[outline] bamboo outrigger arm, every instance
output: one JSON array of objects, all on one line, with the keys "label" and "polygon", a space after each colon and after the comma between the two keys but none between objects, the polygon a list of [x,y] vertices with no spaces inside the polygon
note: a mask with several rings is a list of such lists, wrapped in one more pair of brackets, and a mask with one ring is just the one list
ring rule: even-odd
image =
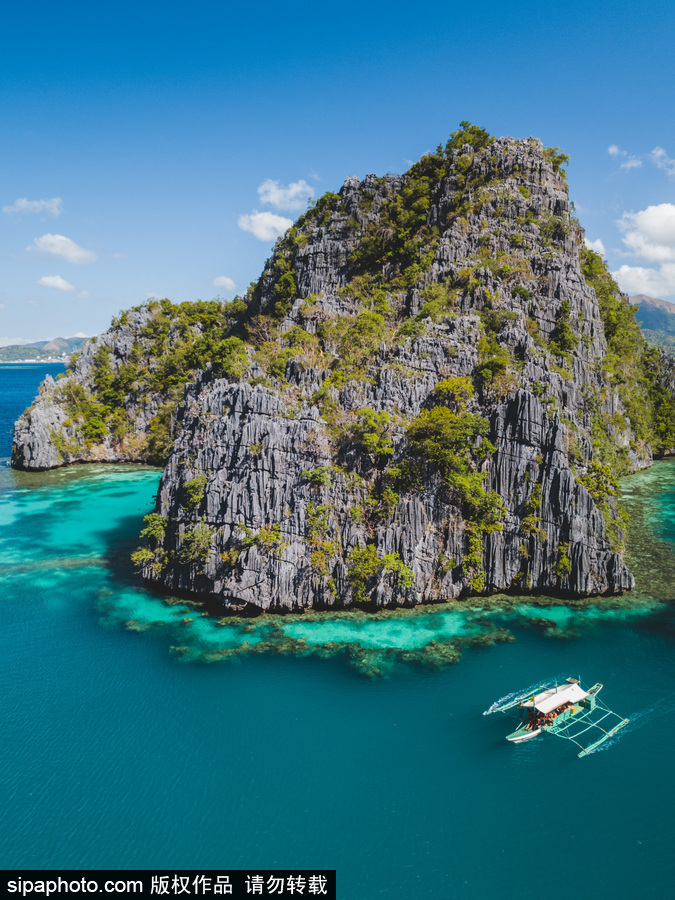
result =
[{"label": "bamboo outrigger arm", "polygon": [[554,682],[543,683],[527,690],[512,694],[493,704],[485,713],[502,712],[508,715],[519,715],[524,719],[516,730],[507,736],[507,740],[517,744],[526,741],[544,732],[573,742],[580,748],[579,757],[586,756],[628,724],[630,719],[620,717],[601,702],[597,696],[603,686],[600,682],[585,690],[578,679],[569,678],[561,684]]}]

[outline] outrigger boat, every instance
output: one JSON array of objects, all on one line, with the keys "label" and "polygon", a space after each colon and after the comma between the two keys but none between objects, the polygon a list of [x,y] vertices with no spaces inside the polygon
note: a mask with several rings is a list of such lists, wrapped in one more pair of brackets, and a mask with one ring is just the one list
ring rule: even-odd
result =
[{"label": "outrigger boat", "polygon": [[530,690],[494,703],[485,713],[501,712],[520,716],[522,720],[518,728],[506,737],[508,741],[519,743],[529,740],[542,733],[548,733],[572,741],[580,748],[579,757],[585,756],[628,724],[629,719],[623,719],[604,705],[597,696],[603,685],[598,683],[584,691],[578,679],[568,678],[562,685],[556,682],[540,685],[535,693]]}]

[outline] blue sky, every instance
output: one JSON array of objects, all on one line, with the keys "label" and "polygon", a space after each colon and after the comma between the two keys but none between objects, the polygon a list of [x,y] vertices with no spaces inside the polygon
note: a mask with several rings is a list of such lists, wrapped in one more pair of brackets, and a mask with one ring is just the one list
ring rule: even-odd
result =
[{"label": "blue sky", "polygon": [[598,242],[625,290],[675,298],[675,91],[672,38],[675,33],[675,4],[570,1],[559,5],[529,2],[428,2],[423,5],[372,2],[257,4],[142,2],[35,2],[4,9],[0,51],[1,179],[0,204],[0,344],[104,331],[113,315],[154,295],[177,301],[234,296],[258,276],[279,228],[305,208],[307,196],[338,189],[347,176],[402,171],[467,119],[498,135],[535,136],[570,153],[569,188],[589,240]]}]

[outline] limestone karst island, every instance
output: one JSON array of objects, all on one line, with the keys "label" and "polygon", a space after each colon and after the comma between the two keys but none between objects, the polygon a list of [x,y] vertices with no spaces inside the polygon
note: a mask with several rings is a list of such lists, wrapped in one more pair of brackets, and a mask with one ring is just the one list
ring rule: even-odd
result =
[{"label": "limestone karst island", "polygon": [[625,518],[616,500],[617,478],[675,450],[675,362],[665,351],[647,346],[627,298],[620,293],[600,256],[588,248],[568,196],[565,153],[530,139],[493,138],[481,128],[464,123],[446,142],[403,174],[347,179],[338,193],[326,193],[280,238],[258,281],[232,303],[154,301],[121,314],[106,333],[85,344],[64,377],[43,382],[38,398],[16,423],[12,462],[16,468],[38,470],[84,462],[144,462],[164,467],[155,511],[146,517],[136,561],[145,579],[167,589],[215,596],[230,611],[281,611],[307,608],[408,606],[500,592],[585,596],[622,593],[634,585],[623,557]]}]

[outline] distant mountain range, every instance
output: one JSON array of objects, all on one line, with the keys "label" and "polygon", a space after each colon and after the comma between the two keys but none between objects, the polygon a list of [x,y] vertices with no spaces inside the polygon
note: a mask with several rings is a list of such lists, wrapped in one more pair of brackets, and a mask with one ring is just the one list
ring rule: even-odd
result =
[{"label": "distant mountain range", "polygon": [[630,303],[638,307],[637,317],[642,332],[649,343],[655,346],[660,346],[675,351],[675,304],[668,301],[640,294],[629,297]]},{"label": "distant mountain range", "polygon": [[0,362],[36,361],[65,360],[83,344],[88,338],[79,337],[63,338],[59,337],[48,341],[40,341],[24,345],[15,345],[0,348]]}]

